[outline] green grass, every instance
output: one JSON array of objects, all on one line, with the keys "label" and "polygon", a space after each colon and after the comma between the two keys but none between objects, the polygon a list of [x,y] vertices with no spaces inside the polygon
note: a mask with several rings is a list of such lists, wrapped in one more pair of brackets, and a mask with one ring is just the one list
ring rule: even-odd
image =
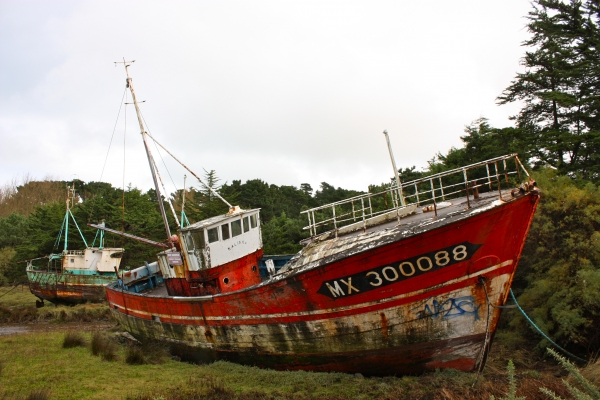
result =
[{"label": "green grass", "polygon": [[[130,344],[118,343],[111,339],[116,347],[116,359],[109,362],[93,355],[89,346],[62,348],[66,330],[46,333],[38,332],[0,337],[0,398],[22,399],[35,392],[49,391],[49,399],[116,399],[153,400],[162,398],[166,400],[218,399],[256,400],[263,399],[291,399],[298,400],[318,398],[331,400],[346,399],[477,399],[503,396],[507,391],[506,364],[501,356],[498,360],[499,372],[495,372],[493,361],[474,387],[475,374],[446,370],[421,376],[368,378],[340,373],[314,373],[265,370],[226,362],[218,362],[207,365],[195,365],[179,362],[164,356],[162,363],[148,363],[140,365],[130,365],[126,361]],[[561,382],[549,373],[535,374],[517,370],[518,395],[527,395],[528,400],[543,398],[538,387],[545,386],[561,394]],[[81,333],[86,343],[92,344],[92,333]]]},{"label": "green grass", "polygon": [[24,307],[35,306],[35,301],[39,299],[31,293],[27,285],[21,285],[13,289],[13,286],[0,286],[0,307],[5,307],[11,309],[18,307]]},{"label": "green grass", "polygon": [[[181,363],[170,360],[161,365],[149,365],[129,366],[124,361],[124,347],[119,347],[117,353],[118,359],[114,362],[107,362],[93,355],[88,347],[61,348],[65,332],[51,332],[49,333],[33,333],[0,337],[0,356],[3,366],[0,376],[0,398],[7,397],[24,398],[34,390],[50,389],[50,399],[122,399],[129,395],[147,390],[157,389],[165,384],[177,385],[186,381],[198,367],[190,364]],[[91,343],[91,334],[83,334],[87,341]]]},{"label": "green grass", "polygon": [[0,323],[20,323],[46,321],[61,322],[80,322],[107,321],[111,318],[109,308],[106,302],[94,304],[90,303],[71,306],[61,305],[57,306],[47,301],[44,307],[37,309],[35,305],[36,298],[29,290],[27,286],[20,286],[9,292],[11,288],[5,287],[0,287],[0,306]]}]

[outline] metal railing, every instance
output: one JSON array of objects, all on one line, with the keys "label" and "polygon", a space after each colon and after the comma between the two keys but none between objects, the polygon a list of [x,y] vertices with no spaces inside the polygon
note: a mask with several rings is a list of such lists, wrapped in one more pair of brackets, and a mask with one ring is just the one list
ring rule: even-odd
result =
[{"label": "metal railing", "polygon": [[[528,177],[530,176],[515,153],[480,162],[459,168],[434,174],[401,184],[399,189],[394,181],[388,189],[375,193],[368,193],[300,212],[308,216],[308,224],[303,230],[310,230],[310,237],[333,231],[337,235],[341,228],[345,227],[347,231],[359,229],[391,219],[397,218],[399,223],[402,214],[412,213],[418,206],[433,205],[432,210],[437,214],[437,204],[454,198],[466,196],[467,202],[467,208],[470,208],[470,195],[477,197],[481,193],[497,190],[500,197],[503,184],[505,189],[512,185],[521,183],[521,170]],[[400,196],[404,197],[405,207],[401,206]],[[511,176],[516,177],[518,182],[510,182]]]}]

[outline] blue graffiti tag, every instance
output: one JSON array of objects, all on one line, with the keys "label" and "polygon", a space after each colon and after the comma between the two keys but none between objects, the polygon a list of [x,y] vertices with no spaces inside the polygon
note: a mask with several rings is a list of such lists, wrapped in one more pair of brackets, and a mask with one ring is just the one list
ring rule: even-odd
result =
[{"label": "blue graffiti tag", "polygon": [[476,304],[475,299],[471,296],[464,296],[456,298],[449,298],[441,302],[434,298],[428,299],[424,304],[410,310],[416,313],[419,319],[427,317],[435,318],[448,319],[464,316],[472,315],[476,321],[479,319],[478,311],[480,306]]}]

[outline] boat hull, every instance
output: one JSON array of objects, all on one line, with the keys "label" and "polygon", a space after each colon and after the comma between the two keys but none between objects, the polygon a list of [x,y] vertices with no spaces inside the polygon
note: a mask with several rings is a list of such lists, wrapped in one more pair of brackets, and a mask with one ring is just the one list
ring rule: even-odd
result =
[{"label": "boat hull", "polygon": [[206,362],[220,359],[282,370],[334,371],[372,375],[412,374],[441,368],[453,368],[469,372],[482,366],[502,310],[492,306],[504,304],[538,199],[537,193],[529,193],[524,196],[498,205],[482,208],[412,227],[400,226],[376,234],[367,233],[351,238],[336,238],[320,244],[310,245],[297,258],[293,269],[258,285],[239,291],[219,295],[190,298],[153,294],[140,295],[119,290],[114,284],[107,287],[107,296],[113,314],[120,324],[140,339],[157,339],[169,343],[173,352],[187,360]]},{"label": "boat hull", "polygon": [[101,302],[106,300],[105,286],[115,281],[117,276],[101,275],[81,275],[42,271],[27,270],[30,291],[38,298],[49,301],[56,304],[78,304],[88,302]]}]

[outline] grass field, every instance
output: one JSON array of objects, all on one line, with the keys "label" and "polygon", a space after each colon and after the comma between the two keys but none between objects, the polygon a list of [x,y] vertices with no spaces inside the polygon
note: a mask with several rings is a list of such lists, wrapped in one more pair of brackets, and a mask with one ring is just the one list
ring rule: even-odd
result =
[{"label": "grass field", "polygon": [[[507,333],[498,334],[485,370],[481,375],[448,370],[416,376],[400,377],[367,377],[335,373],[282,372],[222,362],[205,365],[193,365],[174,360],[163,350],[150,347],[141,351],[125,339],[116,340],[114,331],[120,330],[112,323],[91,317],[108,306],[101,304],[70,307],[55,307],[50,305],[38,310],[34,319],[20,325],[31,332],[0,336],[0,399],[115,399],[148,400],[233,399],[242,400],[291,399],[299,400],[316,398],[332,400],[351,399],[489,399],[492,394],[497,398],[505,398],[508,388],[506,368],[509,359],[513,359],[517,369],[517,395],[524,396],[529,400],[548,398],[539,391],[539,387],[547,387],[565,398],[571,398],[558,377],[563,370],[550,359],[546,359],[526,350],[526,344],[517,342]],[[19,289],[0,299],[0,307],[13,315],[35,298],[26,292]],[[99,329],[112,347],[115,357],[94,356],[91,351],[94,331],[99,338]],[[151,364],[132,365],[127,362],[134,350],[158,354],[150,358]],[[68,332],[75,333],[84,341],[84,346],[62,348]],[[588,367],[588,374],[600,384],[600,364]],[[0,324],[0,335],[4,327],[15,326]]]},{"label": "grass field", "polygon": [[0,287],[0,306],[9,308],[22,307],[26,307],[35,306],[35,302],[38,298],[29,291],[28,285],[20,285],[16,287],[10,286],[6,286]]},{"label": "grass field", "polygon": [[24,284],[15,288],[9,287],[0,287],[0,323],[25,323],[43,321],[66,322],[83,322],[106,321],[110,321],[110,313],[107,303],[87,304],[82,304],[73,306],[55,305],[49,302],[45,302],[45,307],[37,309],[35,305],[36,298]]}]

